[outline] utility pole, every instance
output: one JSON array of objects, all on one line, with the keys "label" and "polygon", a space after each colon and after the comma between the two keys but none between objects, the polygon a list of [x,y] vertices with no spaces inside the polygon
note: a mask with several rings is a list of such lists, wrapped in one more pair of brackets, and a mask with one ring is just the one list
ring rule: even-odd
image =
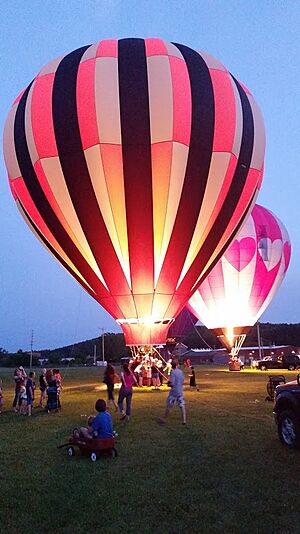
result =
[{"label": "utility pole", "polygon": [[30,359],[30,370],[32,369],[32,365],[33,353],[33,344],[34,332],[32,329],[31,334],[31,344]]},{"label": "utility pole", "polygon": [[101,338],[102,352],[101,350],[102,354],[102,362],[104,366],[105,357],[105,353],[104,338],[104,328],[102,327],[98,327],[101,332]]},{"label": "utility pole", "polygon": [[96,344],[94,344],[94,366],[96,366],[96,360],[97,362],[96,357]]},{"label": "utility pole", "polygon": [[262,355],[261,344],[261,339],[260,335],[259,320],[257,323],[257,336],[258,344],[259,354],[259,358],[260,360]]},{"label": "utility pole", "polygon": [[105,359],[104,350],[104,329],[102,326],[102,354],[103,366],[104,364]]}]

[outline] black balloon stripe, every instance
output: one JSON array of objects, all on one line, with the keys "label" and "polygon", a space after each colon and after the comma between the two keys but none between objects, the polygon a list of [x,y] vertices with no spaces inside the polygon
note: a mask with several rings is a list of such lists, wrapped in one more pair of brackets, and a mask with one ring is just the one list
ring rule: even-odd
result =
[{"label": "black balloon stripe", "polygon": [[48,228],[66,254],[95,291],[101,293],[106,290],[79,251],[67,233],[54,212],[45,195],[36,175],[31,159],[26,139],[25,122],[25,109],[29,91],[32,84],[30,84],[23,94],[19,102],[16,112],[14,126],[14,139],[16,154],[21,174],[29,194],[38,212]]},{"label": "black balloon stripe", "polygon": [[229,190],[221,209],[201,250],[201,256],[205,263],[208,262],[223,234],[225,229],[229,224],[236,209],[237,205],[245,187],[253,153],[254,141],[254,121],[251,106],[244,90],[237,81],[233,78],[238,90],[241,102],[243,121],[243,126],[241,143],[238,160]]},{"label": "black balloon stripe", "polygon": [[146,53],[144,39],[121,39],[118,43],[118,57],[119,91],[123,165],[126,212],[128,243],[133,293],[140,291],[142,285],[143,291],[152,293],[154,282],[154,259],[153,206],[150,118],[148,84]]},{"label": "black balloon stripe", "polygon": [[144,39],[132,38],[118,40],[118,61],[120,108],[122,140],[122,145],[126,147],[128,145],[145,145],[149,147],[151,142],[149,102],[147,68],[145,45]]},{"label": "black balloon stripe", "polygon": [[[204,60],[200,54],[184,45],[173,43],[180,51],[186,63],[189,74],[191,89],[192,117],[190,143],[184,182],[173,230],[163,267],[164,272],[158,284],[158,290],[160,281],[163,287],[167,280],[172,280],[173,287],[176,287],[195,229],[206,189],[212,153],[214,134],[215,106],[213,87],[209,70]],[[178,263],[178,249],[180,249],[182,261]]]},{"label": "black balloon stripe", "polygon": [[[208,235],[187,274],[183,284],[187,283],[191,275],[194,279],[194,284],[203,268],[208,262],[221,240],[225,230],[228,226],[234,213],[247,181],[247,178],[250,167],[253,152],[254,142],[254,121],[251,107],[245,91],[235,79],[233,78],[238,90],[242,107],[243,125],[241,143],[237,164],[231,183],[229,190],[219,213]],[[217,260],[215,260],[198,284],[199,286],[203,280],[209,273],[217,262]],[[219,260],[228,246],[228,241],[217,256]],[[248,208],[251,205],[257,188],[255,188],[255,192],[248,204]],[[240,226],[239,224],[232,238],[237,232]],[[178,291],[182,290],[182,284]],[[249,209],[246,209],[247,214]]]},{"label": "black balloon stripe", "polygon": [[[124,274],[111,241],[101,213],[90,176],[83,150],[78,119],[76,93],[78,68],[83,54],[88,46],[74,51],[63,58],[56,71],[53,88],[53,119],[56,142],[60,161],[66,184],[77,216],[95,259],[103,276],[111,290],[112,294],[125,291],[128,287]],[[112,276],[112,268],[114,273]]]}]

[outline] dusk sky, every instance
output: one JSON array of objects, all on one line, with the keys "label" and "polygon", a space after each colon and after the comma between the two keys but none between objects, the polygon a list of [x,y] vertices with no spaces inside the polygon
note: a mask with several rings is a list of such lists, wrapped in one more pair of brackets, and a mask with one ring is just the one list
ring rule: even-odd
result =
[{"label": "dusk sky", "polygon": [[[231,0],[191,0],[187,2],[180,0],[110,0],[86,1],[31,0],[24,2],[11,0],[3,3],[1,11],[1,54],[2,72],[0,120],[2,133],[7,114],[15,97],[27,86],[43,65],[55,58],[82,46],[107,38],[142,37],[156,37],[185,44],[195,49],[206,51],[220,60],[230,72],[251,90],[263,113],[267,140],[264,178],[258,202],[279,217],[289,231],[292,247],[291,264],[281,287],[261,319],[262,321],[296,323],[300,322],[299,310],[300,290],[298,279],[300,254],[299,245],[300,238],[299,203],[300,134],[299,130],[300,108],[300,43],[299,39],[300,17],[300,3],[292,0],[254,0],[250,2]],[[25,224],[10,193],[3,155],[0,164],[0,239],[1,247],[0,276],[0,346],[9,351],[29,350],[32,332],[34,350],[59,347],[101,335],[102,329],[106,332],[121,332],[116,323],[79,285],[44,248]]]}]

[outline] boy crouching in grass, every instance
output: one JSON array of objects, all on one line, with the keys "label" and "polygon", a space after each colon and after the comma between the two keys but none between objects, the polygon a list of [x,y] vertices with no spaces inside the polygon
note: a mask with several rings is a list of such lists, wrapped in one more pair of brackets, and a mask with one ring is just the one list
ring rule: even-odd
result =
[{"label": "boy crouching in grass", "polygon": [[112,418],[106,408],[106,403],[104,399],[98,399],[95,404],[95,408],[98,413],[95,417],[93,416],[89,416],[88,421],[88,427],[83,427],[76,429],[73,433],[73,437],[76,439],[84,438],[85,439],[91,439],[96,438],[100,439],[113,437],[113,433]]}]

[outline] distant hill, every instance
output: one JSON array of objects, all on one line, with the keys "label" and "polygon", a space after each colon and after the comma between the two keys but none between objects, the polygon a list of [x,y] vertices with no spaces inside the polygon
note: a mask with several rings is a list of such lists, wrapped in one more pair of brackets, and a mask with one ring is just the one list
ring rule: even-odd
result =
[{"label": "distant hill", "polygon": [[[41,358],[47,358],[52,362],[58,361],[62,358],[74,358],[77,360],[81,360],[85,362],[87,358],[93,359],[95,351],[97,359],[102,359],[102,337],[94,338],[52,350],[45,350],[41,351]],[[125,346],[124,334],[106,333],[104,335],[104,355],[106,360],[115,361],[119,361],[121,357],[130,355],[130,349]]]},{"label": "distant hill", "polygon": [[[300,324],[283,324],[261,323],[260,328],[261,342],[266,345],[289,345],[300,346]],[[93,357],[94,351],[94,346],[96,346],[96,352],[98,360],[102,358],[102,337],[95,338],[52,350],[46,350],[42,351],[42,357],[48,358],[52,360],[59,360],[63,357],[72,357],[80,359],[84,357]],[[211,348],[219,348],[222,346],[215,334],[204,326],[195,326],[189,334],[180,339],[189,348],[206,348],[208,344]],[[130,348],[126,347],[123,334],[104,333],[104,341],[105,359],[113,361],[119,361],[121,357],[130,355]],[[257,345],[257,329],[255,325],[250,331],[243,345],[248,346]]]}]

